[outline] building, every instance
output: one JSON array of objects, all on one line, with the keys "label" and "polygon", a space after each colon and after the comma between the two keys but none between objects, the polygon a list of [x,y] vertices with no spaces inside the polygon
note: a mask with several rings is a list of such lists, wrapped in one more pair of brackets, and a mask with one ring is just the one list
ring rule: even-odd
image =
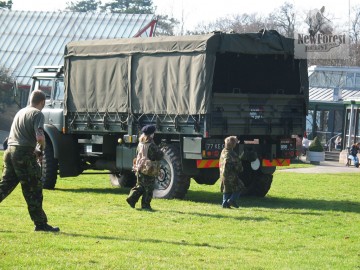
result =
[{"label": "building", "polygon": [[[34,72],[34,66],[56,66],[63,65],[63,57],[65,45],[71,41],[79,40],[108,39],[138,37],[149,37],[153,36],[157,22],[155,14],[133,14],[80,12],[58,11],[54,12],[34,11],[12,11],[5,9],[0,9],[0,65],[10,69],[16,79],[19,92],[17,103],[21,107],[26,105],[32,76]],[[0,115],[0,129],[9,130],[12,118],[18,109],[17,104],[8,108],[5,112]]]},{"label": "building", "polygon": [[317,136],[320,140],[327,148],[327,150],[333,150],[333,144],[334,140],[339,134],[343,139],[342,149],[345,149],[355,141],[360,141],[360,110],[358,111],[360,100],[360,67],[343,67],[321,66],[312,66],[308,68],[309,80],[309,113],[307,119],[307,124],[306,131],[310,139]]},{"label": "building", "polygon": [[[309,80],[309,114],[308,114],[306,131],[311,139],[316,136],[318,136],[323,144],[331,149],[333,141],[337,135],[345,136],[344,129],[346,125],[347,114],[345,108],[345,104],[352,100],[360,100],[360,67],[349,67],[313,66],[308,68]],[[344,145],[348,144],[348,140],[344,140]]]},{"label": "building", "polygon": [[157,21],[154,14],[133,14],[80,12],[58,11],[54,12],[34,11],[11,11],[4,9],[0,9],[0,65],[10,68],[13,72],[16,78],[20,88],[28,88],[31,80],[31,76],[34,72],[33,66],[58,66],[63,64],[63,55],[65,46],[69,41],[80,40],[106,39],[153,36]]}]

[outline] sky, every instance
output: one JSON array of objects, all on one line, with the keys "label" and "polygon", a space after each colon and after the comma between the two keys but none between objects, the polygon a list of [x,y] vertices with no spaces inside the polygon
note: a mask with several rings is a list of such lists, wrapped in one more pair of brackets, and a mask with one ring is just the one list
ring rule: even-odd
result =
[{"label": "sky", "polygon": [[[182,22],[185,30],[192,30],[200,23],[207,23],[214,21],[218,18],[222,18],[237,14],[248,13],[257,13],[260,15],[267,15],[275,9],[281,6],[286,0],[197,0],[153,0],[153,5],[157,7],[157,14],[164,14],[173,17]],[[355,6],[360,6],[360,0],[287,0],[287,2],[294,4],[296,10],[303,16],[304,10],[308,10],[316,8],[320,9],[322,6],[326,6],[326,11],[335,18],[339,19],[348,18],[349,10],[349,2],[351,8]],[[13,10],[51,11],[64,10],[67,2],[71,0],[58,0],[54,1],[46,0],[13,0]],[[108,1],[101,0],[103,3]],[[71,1],[76,2],[76,0]]]}]

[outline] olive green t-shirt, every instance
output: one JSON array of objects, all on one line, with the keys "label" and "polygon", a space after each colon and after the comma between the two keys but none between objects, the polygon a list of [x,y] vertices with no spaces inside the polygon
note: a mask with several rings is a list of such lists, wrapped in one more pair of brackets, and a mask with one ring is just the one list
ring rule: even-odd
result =
[{"label": "olive green t-shirt", "polygon": [[43,129],[44,123],[44,116],[41,111],[33,107],[29,106],[22,109],[15,115],[11,128],[8,140],[8,145],[18,146],[30,146],[35,148],[37,143],[36,136],[36,132],[39,128]]}]

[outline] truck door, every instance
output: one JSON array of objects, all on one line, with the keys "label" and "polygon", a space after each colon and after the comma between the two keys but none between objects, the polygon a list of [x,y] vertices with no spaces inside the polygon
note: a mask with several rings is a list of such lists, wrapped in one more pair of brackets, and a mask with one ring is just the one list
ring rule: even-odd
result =
[{"label": "truck door", "polygon": [[[45,124],[54,125],[60,132],[63,126],[63,120],[64,98],[64,83],[62,78],[59,78],[46,82],[49,85],[44,89],[48,89],[48,91],[44,91],[46,94],[47,99],[46,100],[46,104],[42,112],[45,117]],[[41,82],[46,83],[43,81],[39,81]]]}]

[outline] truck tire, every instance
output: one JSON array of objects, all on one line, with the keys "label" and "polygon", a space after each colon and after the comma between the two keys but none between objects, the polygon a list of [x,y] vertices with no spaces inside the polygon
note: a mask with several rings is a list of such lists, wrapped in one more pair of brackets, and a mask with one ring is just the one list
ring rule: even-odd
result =
[{"label": "truck tire", "polygon": [[42,178],[41,178],[44,190],[45,189],[54,189],[56,184],[57,178],[58,164],[58,160],[54,158],[54,153],[53,146],[50,139],[46,136],[46,145],[44,150],[44,154],[42,164]]},{"label": "truck tire", "polygon": [[167,145],[161,148],[164,153],[164,157],[160,162],[160,175],[156,178],[155,183],[155,187],[153,195],[154,198],[173,199],[173,198],[182,199],[184,198],[190,185],[190,177],[182,174],[181,167],[181,162],[179,148],[174,145]]},{"label": "truck tire", "polygon": [[116,173],[110,174],[110,183],[112,186],[121,187],[131,187],[135,186],[136,182],[136,177],[134,173],[130,171],[124,171],[122,174],[118,173]]},{"label": "truck tire", "polygon": [[262,197],[263,197],[267,194],[271,187],[273,176],[272,174],[267,174],[262,172],[260,169],[255,171],[251,168],[250,162],[243,162],[243,166],[244,170],[243,171],[240,175],[240,179],[244,182],[246,189],[242,194],[243,195]]},{"label": "truck tire", "polygon": [[211,168],[209,169],[201,169],[199,175],[193,177],[194,180],[199,184],[214,185],[219,178],[219,168]]},{"label": "truck tire", "polygon": [[274,175],[269,174],[265,174],[261,172],[259,172],[255,174],[256,176],[255,181],[254,181],[252,186],[251,187],[248,191],[248,195],[253,196],[261,197],[265,197],[271,187],[273,176]]}]

